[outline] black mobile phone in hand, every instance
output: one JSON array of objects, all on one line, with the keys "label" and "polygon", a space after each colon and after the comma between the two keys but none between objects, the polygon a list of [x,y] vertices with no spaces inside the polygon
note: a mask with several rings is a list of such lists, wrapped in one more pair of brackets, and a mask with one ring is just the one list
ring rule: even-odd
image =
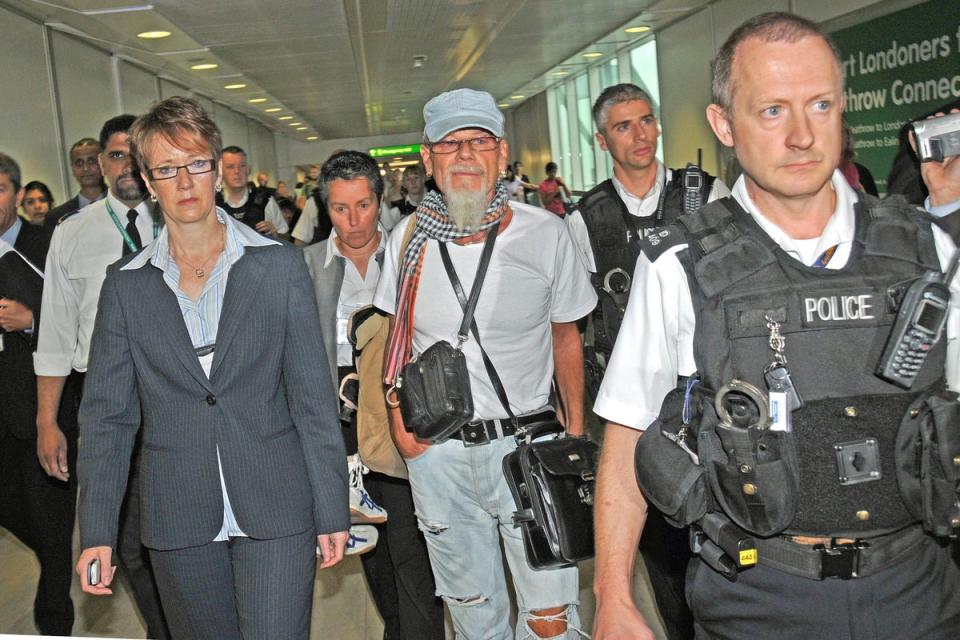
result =
[{"label": "black mobile phone in hand", "polygon": [[87,575],[88,585],[95,586],[99,584],[101,580],[101,564],[99,559],[93,559],[87,566]]}]

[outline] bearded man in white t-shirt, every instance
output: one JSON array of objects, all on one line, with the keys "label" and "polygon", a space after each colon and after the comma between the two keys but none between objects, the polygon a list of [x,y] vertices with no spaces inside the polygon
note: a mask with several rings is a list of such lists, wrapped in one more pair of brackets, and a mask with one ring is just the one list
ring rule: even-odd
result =
[{"label": "bearded man in white t-shirt", "polygon": [[[474,420],[448,440],[430,445],[406,431],[399,410],[391,410],[391,432],[407,464],[418,519],[425,536],[439,595],[445,598],[459,638],[509,638],[516,637],[573,638],[579,635],[577,568],[535,571],[526,563],[520,531],[510,523],[515,504],[502,473],[502,459],[516,448],[515,424],[506,418],[512,413],[520,424],[552,417],[551,384],[554,372],[565,411],[564,426],[571,435],[584,433],[582,346],[575,322],[591,311],[596,301],[587,273],[562,220],[541,209],[510,201],[498,176],[506,167],[509,148],[504,138],[503,117],[490,94],[462,89],[438,95],[424,106],[425,138],[421,153],[425,167],[441,190],[427,194],[415,213],[391,235],[374,304],[395,317],[387,359],[386,379],[392,380],[411,356],[444,339],[453,343],[464,314],[441,260],[439,244],[444,243],[465,294],[471,292],[487,233],[497,234],[474,316],[480,339],[503,384],[509,411],[499,399],[484,366],[477,342],[471,337],[464,345],[475,411]],[[515,631],[509,624],[509,600],[500,547],[501,539],[520,607]]]}]

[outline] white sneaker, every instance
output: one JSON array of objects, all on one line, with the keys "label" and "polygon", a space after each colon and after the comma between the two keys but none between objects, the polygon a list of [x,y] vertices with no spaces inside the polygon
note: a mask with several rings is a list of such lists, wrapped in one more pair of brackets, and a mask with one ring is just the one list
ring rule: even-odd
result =
[{"label": "white sneaker", "polygon": [[378,539],[378,532],[376,528],[370,525],[352,525],[349,531],[349,535],[345,550],[345,555],[357,555],[366,553],[372,550],[376,546]]},{"label": "white sneaker", "polygon": [[362,475],[370,470],[362,463],[358,453],[348,457],[348,465],[350,481],[350,487],[349,494],[351,523],[379,524],[387,521],[387,513],[385,509],[377,504],[364,489]]}]

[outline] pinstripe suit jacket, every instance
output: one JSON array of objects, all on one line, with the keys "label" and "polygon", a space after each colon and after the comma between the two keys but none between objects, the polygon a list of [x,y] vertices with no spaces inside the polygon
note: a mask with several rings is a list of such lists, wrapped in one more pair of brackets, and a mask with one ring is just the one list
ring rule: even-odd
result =
[{"label": "pinstripe suit jacket", "polygon": [[166,550],[200,545],[212,541],[222,527],[223,507],[217,461],[218,447],[227,489],[239,526],[252,538],[269,539],[315,529],[319,534],[348,530],[349,522],[345,454],[312,285],[302,255],[290,246],[249,247],[231,269],[221,313],[217,343],[209,380],[194,351],[175,296],[152,263],[137,269],[119,270],[129,257],[110,267],[101,292],[81,410],[79,459],[81,548],[114,544],[134,439],[142,417],[141,524],[143,543],[150,548]]}]

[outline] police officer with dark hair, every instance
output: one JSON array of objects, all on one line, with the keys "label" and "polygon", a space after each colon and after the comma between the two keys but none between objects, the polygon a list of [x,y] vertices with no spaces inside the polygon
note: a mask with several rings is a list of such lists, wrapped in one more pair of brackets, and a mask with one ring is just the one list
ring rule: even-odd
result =
[{"label": "police officer with dark hair", "polygon": [[[593,345],[605,362],[611,353],[629,296],[631,279],[642,239],[659,227],[670,224],[685,212],[690,212],[707,202],[730,194],[723,182],[692,165],[684,169],[668,169],[656,159],[659,131],[651,97],[637,85],[625,83],[606,87],[593,105],[597,144],[612,155],[615,176],[600,183],[581,198],[576,210],[567,216],[569,229],[591,272],[591,280],[598,295],[598,304],[593,317]],[[668,635],[673,640],[693,637],[692,619],[684,598],[684,575],[689,555],[686,531],[668,527],[659,514],[652,514],[640,547],[658,606]]]},{"label": "police officer with dark hair", "polygon": [[598,352],[610,356],[630,289],[630,278],[640,250],[640,241],[659,227],[671,224],[679,216],[707,202],[730,194],[726,186],[694,165],[684,169],[668,169],[656,158],[659,130],[651,98],[644,90],[633,84],[625,83],[606,87],[594,102],[592,113],[597,132],[595,138],[602,149],[610,153],[614,166],[614,177],[600,183],[581,198],[576,209],[567,217],[570,232],[584,256],[600,300],[594,320],[594,344]]},{"label": "police officer with dark hair", "polygon": [[[733,148],[744,171],[729,197],[708,205],[644,242],[635,273],[635,289],[594,410],[609,420],[598,476],[595,638],[651,638],[650,630],[631,602],[628,577],[649,500],[679,525],[694,523],[697,557],[690,566],[687,593],[699,638],[955,638],[960,627],[960,571],[947,540],[960,534],[960,408],[950,387],[960,387],[960,365],[955,338],[960,318],[941,280],[956,247],[919,209],[854,192],[839,171],[843,78],[838,53],[818,25],[790,14],[772,13],[754,17],[733,31],[714,63],[713,99],[706,116],[721,143]],[[933,204],[960,199],[960,161],[923,166]],[[890,357],[880,358],[891,335],[908,337]],[[917,285],[930,295],[920,301]]]}]

